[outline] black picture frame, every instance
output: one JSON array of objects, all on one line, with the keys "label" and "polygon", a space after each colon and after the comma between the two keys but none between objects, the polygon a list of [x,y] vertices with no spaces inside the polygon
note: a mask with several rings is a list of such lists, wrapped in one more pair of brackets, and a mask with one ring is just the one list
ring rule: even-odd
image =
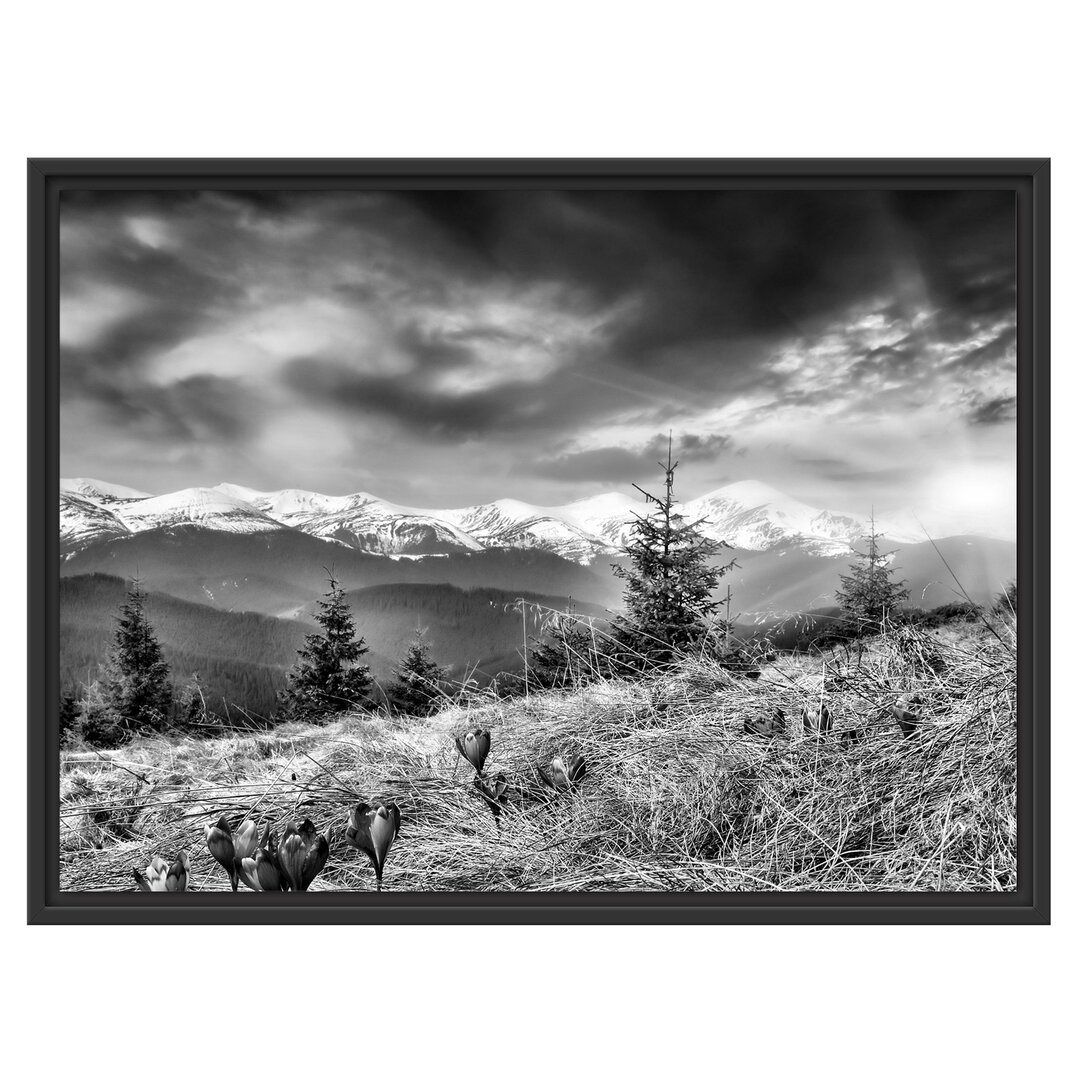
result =
[{"label": "black picture frame", "polygon": [[[33,159],[28,162],[28,918],[29,924],[381,922],[392,923],[899,923],[1044,924],[1050,922],[1049,613],[1049,374],[1050,164],[1048,159],[600,160]],[[713,189],[1007,189],[1015,192],[1017,229],[1018,497],[1018,890],[1014,893],[823,893],[653,894],[420,893],[144,894],[61,893],[59,889],[58,656],[59,304],[58,268],[59,194],[64,188],[153,189],[335,189],[352,188],[478,189],[543,187]]]}]

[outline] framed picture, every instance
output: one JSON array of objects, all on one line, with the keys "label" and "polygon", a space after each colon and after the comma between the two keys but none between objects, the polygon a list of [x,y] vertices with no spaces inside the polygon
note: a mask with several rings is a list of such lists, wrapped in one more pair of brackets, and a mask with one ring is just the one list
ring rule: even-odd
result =
[{"label": "framed picture", "polygon": [[1045,922],[1049,921],[1048,507],[1049,162],[1043,160],[625,161],[32,160],[29,164],[29,922]]}]

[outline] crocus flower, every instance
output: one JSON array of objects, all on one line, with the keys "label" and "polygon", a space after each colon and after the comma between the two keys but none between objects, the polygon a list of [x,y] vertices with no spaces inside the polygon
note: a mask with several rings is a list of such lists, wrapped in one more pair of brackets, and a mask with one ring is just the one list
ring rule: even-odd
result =
[{"label": "crocus flower", "polygon": [[319,835],[310,819],[306,819],[298,828],[290,822],[277,849],[277,867],[294,891],[306,891],[312,882],[325,865],[329,855],[332,831],[329,827],[324,834]]},{"label": "crocus flower", "polygon": [[166,881],[166,892],[182,892],[187,890],[187,886],[190,867],[190,859],[186,850],[181,850],[178,854],[176,860],[169,869]]},{"label": "crocus flower", "polygon": [[491,810],[498,824],[502,808],[506,806],[508,801],[508,782],[506,776],[500,772],[495,777],[491,784],[486,783],[479,775],[473,781],[474,785],[486,804]]},{"label": "crocus flower", "polygon": [[258,846],[257,827],[253,820],[247,818],[233,834],[226,818],[222,816],[214,826],[205,826],[207,848],[213,856],[225,869],[229,876],[233,891],[238,891],[238,873],[236,863],[253,855]]},{"label": "crocus flower", "polygon": [[585,760],[581,754],[575,754],[567,765],[561,756],[554,757],[547,771],[538,770],[541,781],[553,789],[563,791],[572,789],[584,779],[586,772]]},{"label": "crocus flower", "polygon": [[804,705],[802,709],[802,717],[804,730],[808,732],[825,733],[831,729],[832,719],[830,708],[823,702],[808,705]]},{"label": "crocus flower", "polygon": [[236,860],[235,868],[241,880],[254,891],[287,891],[289,886],[277,862],[276,855],[276,838],[267,834],[262,845],[257,849],[254,855]]},{"label": "crocus flower", "polygon": [[346,840],[369,857],[376,875],[377,889],[381,891],[382,875],[389,850],[399,831],[401,816],[398,806],[394,803],[382,804],[374,807],[362,801],[350,811],[349,822],[346,832]]},{"label": "crocus flower", "polygon": [[755,716],[750,716],[744,719],[744,733],[769,737],[786,735],[787,729],[785,715],[781,708],[775,707],[771,711],[767,711]]},{"label": "crocus flower", "polygon": [[917,693],[900,694],[892,706],[891,711],[899,726],[904,737],[908,738],[915,734],[923,718],[923,703],[921,695]]},{"label": "crocus flower", "polygon": [[153,892],[182,892],[187,890],[190,862],[188,853],[181,849],[171,867],[161,856],[155,856],[144,872],[133,867],[133,873],[139,890]]},{"label": "crocus flower", "polygon": [[161,856],[154,856],[144,872],[133,867],[133,875],[140,891],[161,892],[166,892],[166,881],[170,865]]},{"label": "crocus flower", "polygon": [[479,776],[482,772],[483,766],[490,749],[491,737],[489,731],[475,729],[466,733],[465,737],[455,737],[455,743],[459,751],[474,767]]}]

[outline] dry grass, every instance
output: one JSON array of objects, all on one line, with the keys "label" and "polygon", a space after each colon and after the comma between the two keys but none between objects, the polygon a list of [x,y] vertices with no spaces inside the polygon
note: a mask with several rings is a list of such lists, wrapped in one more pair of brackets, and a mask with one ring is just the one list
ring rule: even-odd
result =
[{"label": "dry grass", "polygon": [[[975,891],[1016,889],[1016,792],[1015,637],[1007,622],[990,628],[956,627],[929,634],[904,629],[875,640],[864,650],[812,658],[780,657],[755,680],[730,675],[714,662],[688,659],[677,671],[638,682],[609,682],[507,700],[482,699],[419,721],[352,715],[326,727],[286,727],[261,735],[208,740],[145,738],[110,753],[66,752],[61,761],[61,887],[69,891],[132,889],[131,867],[186,846],[192,854],[192,889],[226,891],[228,881],[203,844],[203,827],[225,813],[235,824],[247,814],[276,827],[310,816],[318,828],[336,827],[330,860],[311,890],[370,890],[375,880],[367,862],[343,838],[349,807],[360,799],[393,799],[402,810],[402,831],[388,858],[384,890]],[[475,726],[491,728],[493,747],[484,774],[504,772],[522,791],[498,824],[472,787],[471,769],[454,748],[452,736]],[[577,751],[585,755],[589,774],[578,792],[545,799],[534,781],[536,765]],[[925,724],[905,740],[887,712],[896,692],[919,690],[928,704]],[[745,716],[778,705],[787,714],[788,737],[768,740],[743,734]],[[801,704],[824,697],[834,714],[834,732],[822,740],[802,733]],[[858,729],[861,742],[840,742],[838,731]]]}]

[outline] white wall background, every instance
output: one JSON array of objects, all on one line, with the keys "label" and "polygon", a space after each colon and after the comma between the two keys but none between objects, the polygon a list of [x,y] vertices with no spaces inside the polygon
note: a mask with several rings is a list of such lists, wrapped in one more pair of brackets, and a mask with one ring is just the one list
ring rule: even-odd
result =
[{"label": "white wall background", "polygon": [[[7,567],[23,560],[26,156],[1053,156],[1056,296],[1076,297],[1075,41],[1058,2],[771,3],[497,2],[149,4],[109,1],[11,5],[5,18],[0,226],[4,457],[12,519],[3,531]],[[337,1065],[355,1075],[667,1076],[718,1075],[866,1077],[1060,1075],[1071,1036],[1076,875],[1069,787],[1078,722],[1058,692],[1055,921],[1053,929],[950,928],[304,929],[29,929],[24,924],[23,611],[14,570],[4,653],[12,676],[5,700],[11,743],[3,883],[7,1050],[16,1074],[62,1075],[321,1076]],[[1058,533],[1074,539],[1075,362],[1065,344],[1071,307],[1058,303],[1055,378]],[[1075,590],[1059,565],[1055,602],[1059,656],[1071,650]],[[499,961],[514,973],[506,982],[485,979]]]}]

